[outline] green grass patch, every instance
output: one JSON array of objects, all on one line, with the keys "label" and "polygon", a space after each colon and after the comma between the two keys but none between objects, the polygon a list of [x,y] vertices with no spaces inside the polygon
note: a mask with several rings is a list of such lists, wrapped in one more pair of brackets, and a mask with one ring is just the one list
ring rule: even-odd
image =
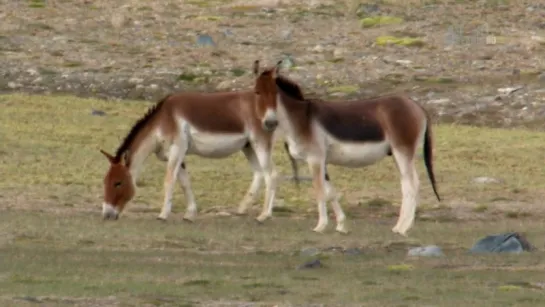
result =
[{"label": "green grass patch", "polygon": [[383,36],[382,36],[380,36],[376,38],[376,45],[381,46],[392,45],[396,45],[410,47],[421,47],[425,46],[425,42],[421,39],[420,38],[408,37]]},{"label": "green grass patch", "polygon": [[340,93],[351,94],[355,93],[359,91],[359,87],[354,85],[341,85],[337,86],[330,87],[326,90],[330,93]]},{"label": "green grass patch", "polygon": [[387,25],[399,24],[403,22],[403,19],[398,17],[388,16],[375,16],[371,17],[367,17],[360,20],[360,23],[363,28],[368,28]]}]

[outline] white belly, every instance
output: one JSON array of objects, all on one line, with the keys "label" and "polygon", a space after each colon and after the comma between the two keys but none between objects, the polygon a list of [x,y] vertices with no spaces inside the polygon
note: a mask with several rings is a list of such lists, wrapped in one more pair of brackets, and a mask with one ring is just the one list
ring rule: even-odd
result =
[{"label": "white belly", "polygon": [[196,155],[209,158],[224,158],[235,153],[243,148],[248,141],[248,136],[245,134],[222,134],[202,132],[190,126],[189,131],[189,147],[187,153],[189,155]]},{"label": "white belly", "polygon": [[390,148],[389,141],[358,143],[342,143],[332,139],[328,147],[327,158],[327,162],[331,164],[350,167],[357,167],[366,166],[377,162],[386,156]]}]

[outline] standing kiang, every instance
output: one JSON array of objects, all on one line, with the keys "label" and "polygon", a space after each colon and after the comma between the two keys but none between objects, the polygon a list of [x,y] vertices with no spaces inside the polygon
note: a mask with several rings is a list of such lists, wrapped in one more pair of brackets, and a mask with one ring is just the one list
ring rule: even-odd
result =
[{"label": "standing kiang", "polygon": [[[149,155],[155,154],[158,159],[166,162],[166,171],[164,179],[164,201],[158,219],[166,220],[171,212],[173,192],[176,180],[180,183],[185,195],[187,205],[184,219],[191,222],[196,218],[197,206],[191,187],[188,173],[184,159],[189,155],[218,159],[228,157],[242,150],[253,171],[253,179],[237,210],[237,214],[246,214],[248,207],[256,201],[261,184],[265,181],[265,195],[262,212],[256,219],[261,223],[271,216],[277,183],[277,171],[272,160],[273,134],[278,123],[275,114],[263,101],[275,100],[276,97],[262,80],[258,79],[255,87],[264,91],[253,90],[209,93],[185,92],[168,95],[151,107],[145,115],[137,121],[113,155],[103,150],[100,150],[107,159],[110,165],[103,182],[104,190],[102,213],[104,219],[117,219],[134,196],[136,191],[136,182],[142,165]],[[257,76],[258,67],[254,65],[254,72]]]},{"label": "standing kiang", "polygon": [[330,101],[305,98],[301,89],[295,82],[279,74],[281,60],[277,65],[261,72],[256,81],[256,91],[268,99],[258,99],[258,109],[269,111],[260,113],[263,122],[273,117],[284,132],[289,153],[296,159],[306,161],[312,174],[319,215],[318,223],[313,230],[321,233],[326,229],[328,222],[326,202],[331,201],[337,224],[336,231],[347,234],[346,217],[339,202],[339,195],[327,177],[326,164],[356,168],[373,164],[388,156],[393,156],[401,178],[402,203],[398,220],[392,231],[405,236],[414,223],[416,206],[418,201],[419,180],[415,165],[419,145],[423,143],[423,154],[428,176],[437,199],[440,200],[436,187],[433,165],[433,148],[432,127],[426,110],[413,100],[404,95],[390,95],[373,98],[338,101]]}]

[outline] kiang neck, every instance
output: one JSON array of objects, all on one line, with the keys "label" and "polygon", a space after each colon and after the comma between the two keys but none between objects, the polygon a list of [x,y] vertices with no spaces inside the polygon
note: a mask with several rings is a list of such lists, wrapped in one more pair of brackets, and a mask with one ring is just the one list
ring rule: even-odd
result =
[{"label": "kiang neck", "polygon": [[134,143],[129,150],[129,154],[130,164],[129,170],[133,179],[133,182],[136,183],[138,177],[139,177],[142,166],[148,156],[155,150],[157,146],[155,141],[151,135],[144,135],[146,136],[139,137],[139,141]]}]

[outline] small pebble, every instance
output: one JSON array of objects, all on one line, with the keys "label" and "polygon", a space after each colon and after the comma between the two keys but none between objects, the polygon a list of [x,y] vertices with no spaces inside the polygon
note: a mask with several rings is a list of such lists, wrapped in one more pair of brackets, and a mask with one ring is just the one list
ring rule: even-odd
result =
[{"label": "small pebble", "polygon": [[315,259],[307,262],[297,267],[297,269],[307,269],[323,267],[323,266],[320,260],[319,259]]},{"label": "small pebble", "polygon": [[428,246],[412,248],[408,251],[408,256],[416,256],[433,257],[444,256],[443,252],[442,252],[441,248],[435,245],[430,245]]},{"label": "small pebble", "polygon": [[94,116],[104,116],[107,114],[104,111],[100,110],[93,109],[91,113]]}]

